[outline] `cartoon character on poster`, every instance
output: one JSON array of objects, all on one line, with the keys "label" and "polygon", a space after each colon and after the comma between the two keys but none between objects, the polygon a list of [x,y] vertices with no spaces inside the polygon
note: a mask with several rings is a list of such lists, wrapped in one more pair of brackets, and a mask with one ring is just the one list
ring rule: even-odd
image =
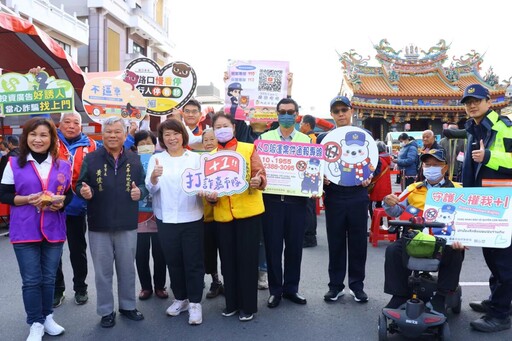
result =
[{"label": "cartoon character on poster", "polygon": [[183,107],[193,96],[197,83],[197,79],[195,71],[189,64],[179,61],[172,62],[162,67],[156,62],[148,58],[137,58],[129,63],[126,68],[123,75],[123,80],[139,91],[145,99],[147,104],[147,113],[153,115],[167,115],[172,113],[173,109]]},{"label": "cartoon character on poster", "polygon": [[41,71],[34,73],[22,74],[11,72],[0,75],[0,109],[3,115],[9,116],[20,115],[42,116],[49,117],[50,113],[72,112],[74,109],[74,89],[70,81],[62,79],[57,79],[53,76],[51,76],[45,71]]},{"label": "cartoon character on poster", "polygon": [[454,235],[455,231],[454,221],[455,222],[456,209],[454,205],[446,204],[441,207],[441,208],[437,215],[436,222],[444,223],[446,227],[442,228],[433,228],[432,230],[434,235],[438,235],[449,236]]},{"label": "cartoon character on poster", "polygon": [[378,152],[376,144],[374,140],[369,133],[362,129],[357,127],[341,127],[329,132],[322,142],[326,147],[326,157],[325,162],[327,162],[326,172],[326,176],[330,181],[342,186],[358,186],[365,180],[370,179],[373,175],[378,163]]},{"label": "cartoon character on poster", "polygon": [[237,111],[241,94],[242,88],[241,84],[237,82],[233,83],[231,83],[228,87],[227,95],[230,97],[231,105],[230,109],[230,113],[234,118]]},{"label": "cartoon character on poster", "polygon": [[314,195],[318,194],[318,192],[320,181],[320,160],[316,158],[311,158],[308,162],[304,171],[299,171],[299,176],[302,180],[301,185],[301,191],[306,194],[310,193]]}]

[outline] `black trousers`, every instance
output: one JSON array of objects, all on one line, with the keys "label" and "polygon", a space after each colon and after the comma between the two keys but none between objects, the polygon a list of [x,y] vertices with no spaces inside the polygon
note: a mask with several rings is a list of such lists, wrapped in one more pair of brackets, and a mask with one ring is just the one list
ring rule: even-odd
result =
[{"label": "black trousers", "polygon": [[217,222],[219,241],[219,248],[222,274],[224,279],[224,292],[226,303],[226,308],[229,312],[237,310],[250,314],[257,312],[257,303],[258,261],[259,238],[261,229],[261,214],[253,217],[242,219],[234,219],[233,221],[224,223]]},{"label": "black trousers", "polygon": [[[344,289],[344,280],[347,270],[347,257],[348,259],[348,284],[350,289],[355,290],[361,290],[364,288],[365,268],[367,253],[367,233],[369,197],[367,189],[361,186],[346,187],[338,186],[331,184],[326,189],[325,204],[326,226],[329,254],[329,265],[328,269],[330,281],[328,285],[331,290],[336,290],[340,291]],[[334,188],[328,188],[331,186],[337,186]]]},{"label": "black trousers", "polygon": [[204,279],[204,266],[203,243],[204,228],[202,219],[194,222],[173,224],[171,223],[164,223],[160,220],[156,218],[159,238],[169,272],[171,281],[170,285],[174,295],[177,300],[183,300],[188,299],[193,303],[200,303],[202,298]]},{"label": "black trousers", "polygon": [[491,290],[491,294],[490,298],[491,302],[491,307],[490,314],[495,317],[502,319],[507,317],[511,308],[512,294],[512,245],[504,249],[492,248],[482,248],[485,261],[491,272],[491,277],[489,281]]},{"label": "black trousers", "polygon": [[[385,272],[384,293],[405,297],[409,297],[413,294],[408,284],[408,278],[412,272],[406,267],[408,258],[404,250],[404,239],[399,239],[386,247],[385,260]],[[464,251],[451,249],[448,245],[443,251],[438,273],[438,280],[437,289],[443,291],[454,291],[458,286],[462,265],[464,258]]]},{"label": "black trousers", "polygon": [[[263,218],[263,232],[267,263],[267,269],[269,289],[270,295],[274,295],[279,296],[285,293],[293,294],[298,292],[300,277],[303,246],[306,215],[307,198],[293,197],[285,197],[284,201],[280,200],[281,196],[277,195],[264,195],[265,211]],[[284,268],[283,265],[283,245],[284,247]]]},{"label": "black trousers", "polygon": [[306,220],[304,240],[304,243],[312,243],[316,241],[317,231],[317,221],[316,208],[316,204],[317,198],[310,198],[307,202]]},{"label": "black trousers", "polygon": [[147,290],[152,290],[153,288],[151,277],[150,262],[150,249],[153,259],[153,281],[155,289],[162,289],[165,287],[166,277],[166,272],[167,272],[165,259],[158,236],[158,233],[138,233],[137,236],[136,263],[137,271],[142,289]]},{"label": "black trousers", "polygon": [[[85,292],[88,286],[85,281],[88,273],[87,256],[87,249],[86,232],[87,228],[85,215],[81,216],[76,216],[66,215],[66,233],[70,256],[70,260],[73,272],[73,290],[76,292]],[[62,257],[61,259],[56,274],[55,293],[62,294],[65,290],[65,283],[62,268]]]},{"label": "black trousers", "polygon": [[205,273],[210,275],[218,273],[218,267],[217,260],[219,245],[219,239],[217,223],[215,222],[204,222],[204,257]]}]

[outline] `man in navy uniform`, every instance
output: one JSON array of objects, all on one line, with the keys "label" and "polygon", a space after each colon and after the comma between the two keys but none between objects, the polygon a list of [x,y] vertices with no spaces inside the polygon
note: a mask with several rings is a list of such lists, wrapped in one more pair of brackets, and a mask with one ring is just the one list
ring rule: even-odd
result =
[{"label": "man in navy uniform", "polygon": [[[361,303],[368,302],[368,297],[364,290],[365,268],[367,252],[367,233],[369,198],[367,187],[372,179],[366,179],[361,184],[350,186],[343,186],[324,179],[326,225],[329,254],[329,290],[324,296],[325,302],[334,302],[344,294],[344,281],[347,270],[347,252],[348,254],[348,285],[355,301]],[[330,110],[337,127],[351,126],[353,110],[349,99],[344,96],[337,96],[330,102]],[[326,134],[322,134],[317,138],[317,143],[321,143]]]}]

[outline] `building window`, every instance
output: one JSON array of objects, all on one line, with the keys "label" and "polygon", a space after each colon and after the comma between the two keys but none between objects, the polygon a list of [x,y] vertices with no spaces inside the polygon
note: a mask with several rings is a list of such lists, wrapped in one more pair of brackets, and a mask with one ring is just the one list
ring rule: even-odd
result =
[{"label": "building window", "polygon": [[59,40],[54,38],[54,39],[63,49],[70,57],[71,55],[71,46],[68,44]]},{"label": "building window", "polygon": [[133,43],[133,52],[136,53],[140,54],[145,56],[146,55],[145,48],[138,44],[134,42]]}]

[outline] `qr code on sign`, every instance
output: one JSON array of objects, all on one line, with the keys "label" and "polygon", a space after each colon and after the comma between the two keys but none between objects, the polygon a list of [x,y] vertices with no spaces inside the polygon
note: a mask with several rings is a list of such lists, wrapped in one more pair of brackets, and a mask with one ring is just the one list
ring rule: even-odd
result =
[{"label": "qr code on sign", "polygon": [[281,81],[283,74],[283,70],[277,70],[261,69],[259,74],[259,78],[258,91],[265,91],[280,92],[282,85]]}]

